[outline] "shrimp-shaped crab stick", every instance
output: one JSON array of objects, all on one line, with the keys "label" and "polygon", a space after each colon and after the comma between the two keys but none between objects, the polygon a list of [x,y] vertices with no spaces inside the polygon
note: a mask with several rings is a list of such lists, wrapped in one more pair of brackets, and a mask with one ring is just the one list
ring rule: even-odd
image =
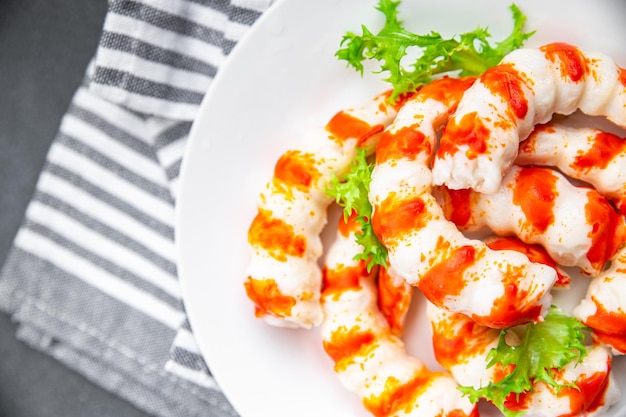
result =
[{"label": "shrimp-shaped crab stick", "polygon": [[612,201],[622,214],[626,214],[626,138],[622,138],[614,134],[593,128],[568,126],[560,122],[551,122],[535,127],[530,136],[521,143],[515,163],[519,165],[539,165],[556,167],[567,176],[590,184],[608,199]]},{"label": "shrimp-shaped crab stick", "polygon": [[492,194],[485,194],[470,190],[450,190],[444,187],[437,187],[435,193],[440,204],[446,208],[446,216],[454,221],[462,230],[473,231],[490,229],[498,235],[515,235],[525,242],[542,245],[553,259],[562,266],[578,266],[588,275],[594,276],[598,274],[626,240],[626,228],[623,215],[617,213],[608,201],[593,188],[572,185],[563,175],[549,168],[541,167],[521,167],[514,165],[506,174],[498,191]]},{"label": "shrimp-shaped crab stick", "polygon": [[445,128],[433,166],[433,180],[435,185],[445,185],[453,189],[471,188],[483,193],[493,193],[498,189],[503,175],[510,167],[517,154],[519,142],[528,136],[535,125],[548,122],[555,113],[567,115],[579,110],[588,115],[604,116],[618,126],[626,127],[626,70],[621,68],[610,58],[600,53],[585,53],[574,46],[562,43],[551,43],[536,49],[527,48],[515,50],[503,58],[500,64],[485,71],[471,88],[464,95],[455,114]]},{"label": "shrimp-shaped crab stick", "polygon": [[580,319],[584,324],[593,329],[595,338],[612,347],[614,354],[626,355],[626,247],[623,247],[613,260],[609,268],[598,276],[592,279],[585,296],[574,310],[574,315]]},{"label": "shrimp-shaped crab stick", "polygon": [[325,317],[321,327],[324,349],[334,362],[334,370],[345,387],[360,397],[366,409],[376,417],[406,416],[435,417],[478,417],[477,408],[457,390],[457,384],[449,374],[431,371],[418,359],[408,354],[402,341],[392,331],[386,319],[380,311],[377,302],[376,267],[369,272],[365,261],[353,259],[361,251],[354,234],[360,232],[360,226],[353,215],[346,223],[341,218],[336,239],[327,250],[325,263],[322,302]]},{"label": "shrimp-shaped crab stick", "polygon": [[326,188],[334,176],[341,177],[348,170],[359,146],[368,149],[374,147],[384,128],[392,121],[396,114],[396,107],[388,104],[389,92],[378,96],[364,106],[339,111],[324,127],[311,130],[298,145],[282,154],[275,165],[273,178],[266,185],[260,196],[257,214],[249,227],[248,240],[252,252],[245,282],[245,289],[248,296],[255,304],[255,315],[276,326],[309,328],[321,324],[322,312],[320,304],[321,272],[318,262],[323,250],[320,234],[327,220],[327,208],[333,200],[326,195]]},{"label": "shrimp-shaped crab stick", "polygon": [[[540,380],[532,380],[532,389],[517,395],[513,392],[507,395],[502,406],[512,412],[516,412],[535,417],[564,417],[600,415],[619,399],[619,391],[610,373],[612,358],[608,349],[600,344],[595,344],[587,347],[587,352],[580,362],[575,358],[560,369],[553,369],[554,382],[561,385],[560,389]],[[497,383],[512,372],[516,365],[503,366],[501,362],[489,366],[490,360],[488,356],[491,350],[497,348],[501,331],[479,325],[464,315],[443,310],[429,303],[426,310],[433,330],[433,346],[435,357],[442,367],[450,372],[461,386],[479,389],[493,383]],[[513,331],[508,331],[505,337],[508,346],[519,346],[523,339]]]},{"label": "shrimp-shaped crab stick", "polygon": [[431,172],[429,166],[436,144],[438,130],[453,112],[462,94],[474,80],[444,78],[432,82],[424,87],[405,103],[392,124],[384,131],[376,151],[376,161],[371,180],[369,198],[373,208],[372,223],[376,235],[387,248],[390,268],[410,284],[418,287],[430,301],[449,310],[467,314],[483,324],[493,327],[508,327],[528,321],[540,320],[551,302],[550,289],[556,280],[556,271],[544,265],[532,263],[524,254],[511,250],[493,251],[482,241],[465,237],[454,224],[446,219],[442,210],[431,193]]}]

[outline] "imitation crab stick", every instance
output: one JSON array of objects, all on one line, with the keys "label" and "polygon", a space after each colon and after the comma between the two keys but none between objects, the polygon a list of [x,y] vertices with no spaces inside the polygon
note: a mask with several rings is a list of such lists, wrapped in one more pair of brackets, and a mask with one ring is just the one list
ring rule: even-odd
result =
[{"label": "imitation crab stick", "polygon": [[[576,355],[551,369],[552,377],[520,375],[513,374],[516,367],[529,368],[523,372],[534,371],[534,366],[529,366],[529,361],[542,362],[553,353],[539,352],[543,345],[550,346],[550,330],[540,330],[541,335],[532,335],[527,331],[521,336],[512,331],[506,332],[506,345],[515,346],[523,353],[516,363],[504,365],[500,362],[492,363],[490,356],[500,345],[501,331],[479,325],[464,315],[448,312],[429,303],[426,310],[433,330],[433,348],[437,361],[450,372],[461,386],[485,392],[493,396],[491,400],[504,412],[511,415],[518,413],[535,417],[567,417],[600,415],[619,399],[619,391],[611,375],[612,358],[608,349],[599,344],[580,348],[586,350],[581,360]],[[507,392],[508,388],[516,386],[516,381],[509,378],[519,378],[529,383],[525,390]],[[555,346],[551,346],[546,349],[557,351],[563,348],[565,356],[569,347],[561,347],[557,342]],[[545,363],[537,363],[540,372]],[[524,336],[532,339],[523,344]],[[543,326],[552,326],[553,322],[546,322]],[[490,385],[494,387],[491,391],[484,388]],[[562,333],[557,329],[556,334]]]},{"label": "imitation crab stick", "polygon": [[467,314],[483,324],[493,327],[508,327],[525,322],[539,320],[551,303],[550,289],[556,281],[555,270],[542,264],[531,263],[524,254],[512,250],[495,251],[479,240],[466,238],[451,221],[446,219],[442,210],[431,193],[431,174],[429,166],[435,148],[437,131],[454,111],[460,98],[475,80],[466,78],[456,79],[442,78],[425,86],[403,105],[393,123],[384,131],[376,151],[376,164],[372,173],[369,198],[373,208],[372,225],[377,236],[387,248],[390,268],[412,285],[416,285],[430,301],[449,310]]},{"label": "imitation crab stick", "polygon": [[345,387],[360,397],[366,409],[377,417],[405,416],[478,417],[477,407],[469,402],[457,388],[457,384],[449,374],[430,371],[419,359],[408,355],[401,339],[394,335],[385,317],[379,309],[377,300],[376,277],[377,266],[369,272],[365,261],[353,259],[361,250],[355,239],[355,234],[361,230],[353,216],[345,223],[341,218],[336,239],[328,249],[325,262],[322,301],[325,317],[321,327],[324,349],[334,362],[334,370]]},{"label": "imitation crab stick", "polygon": [[611,58],[600,53],[586,53],[571,45],[562,43],[551,43],[536,49],[530,48],[518,49],[505,56],[500,64],[485,71],[463,97],[455,114],[445,128],[433,167],[433,180],[436,185],[444,185],[453,189],[472,188],[480,192],[493,193],[498,189],[503,175],[509,168],[515,159],[520,141],[526,138],[536,125],[550,121],[555,113],[567,115],[579,110],[589,115],[604,116],[618,126],[626,127],[626,70],[618,66]]},{"label": "imitation crab stick", "polygon": [[437,187],[436,194],[439,201],[446,209],[446,216],[453,219],[460,228],[467,231],[491,230],[500,235],[515,235],[525,242],[542,245],[559,265],[580,267],[586,274],[596,276],[626,241],[626,228],[623,215],[617,213],[605,198],[592,188],[572,185],[563,175],[549,168],[539,167],[520,167],[514,165],[505,176],[498,190],[490,195],[470,190],[450,190],[444,187]]},{"label": "imitation crab stick", "polygon": [[600,193],[613,202],[622,214],[626,214],[626,139],[611,133],[594,128],[569,126],[558,122],[552,122],[537,126],[526,140],[521,143],[516,161],[517,165],[537,165],[552,166],[557,168],[569,177],[591,184]]},{"label": "imitation crab stick", "polygon": [[321,272],[317,262],[323,252],[320,234],[327,220],[327,209],[332,201],[326,194],[326,189],[333,176],[341,177],[348,169],[359,147],[372,148],[383,130],[393,119],[397,112],[396,107],[388,104],[389,92],[378,96],[364,106],[340,111],[323,127],[311,131],[296,146],[282,154],[275,166],[273,178],[266,185],[259,198],[257,214],[249,227],[248,240],[252,253],[245,282],[246,294],[254,302],[256,317],[262,317],[269,323],[277,326],[309,328],[320,324],[323,318],[320,304]]}]

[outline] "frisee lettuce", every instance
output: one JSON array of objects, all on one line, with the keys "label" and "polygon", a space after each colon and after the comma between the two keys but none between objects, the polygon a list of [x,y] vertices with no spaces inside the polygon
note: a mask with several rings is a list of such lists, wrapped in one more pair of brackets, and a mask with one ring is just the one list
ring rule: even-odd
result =
[{"label": "frisee lettuce", "polygon": [[356,240],[363,248],[362,252],[354,258],[367,261],[368,272],[376,265],[380,265],[386,268],[388,252],[386,248],[378,239],[373,230],[371,219],[373,210],[368,197],[371,175],[374,165],[367,162],[367,150],[358,147],[356,156],[351,165],[349,172],[341,180],[334,175],[326,192],[329,198],[334,198],[343,209],[344,220],[348,219],[354,211],[357,215],[356,220],[361,224],[361,232],[356,234]]},{"label": "frisee lettuce", "polygon": [[[487,29],[481,28],[447,39],[434,31],[424,35],[415,34],[405,29],[398,17],[398,8],[400,0],[380,0],[376,8],[385,15],[385,23],[381,30],[375,34],[362,24],[362,35],[348,32],[344,35],[336,55],[338,59],[344,60],[362,74],[364,70],[363,62],[372,59],[380,62],[380,73],[388,71],[388,77],[383,79],[393,85],[393,91],[389,100],[393,102],[401,94],[414,91],[420,86],[429,82],[434,75],[456,72],[460,75],[479,75],[487,69],[499,63],[506,54],[522,46],[535,32],[522,32],[526,17],[515,4],[510,4],[513,20],[513,30],[507,38],[493,45],[489,41],[491,35]],[[418,47],[421,53],[412,64],[404,66],[401,62],[410,47]]]},{"label": "frisee lettuce", "polygon": [[517,346],[508,345],[505,340],[506,334],[510,329],[502,330],[497,347],[492,349],[488,355],[488,368],[500,364],[504,367],[514,364],[514,369],[501,380],[477,389],[470,386],[458,387],[462,392],[468,395],[472,403],[484,398],[493,403],[507,417],[514,417],[524,414],[506,408],[505,404],[510,395],[518,395],[533,391],[533,383],[540,381],[558,390],[574,384],[561,384],[554,379],[554,369],[559,370],[572,361],[580,362],[587,353],[587,348],[584,344],[588,328],[575,318],[567,315],[556,306],[552,306],[543,322],[526,324],[523,342]]}]

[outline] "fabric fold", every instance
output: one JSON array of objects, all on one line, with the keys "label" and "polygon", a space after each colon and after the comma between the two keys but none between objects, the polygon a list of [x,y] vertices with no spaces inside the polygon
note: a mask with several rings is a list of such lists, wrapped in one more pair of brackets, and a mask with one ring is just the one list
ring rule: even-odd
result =
[{"label": "fabric fold", "polygon": [[141,0],[111,0],[98,49],[81,86],[75,93],[50,148],[32,198],[0,276],[0,307],[18,323],[18,338],[53,357],[108,390],[155,416],[237,416],[219,389],[199,351],[185,313],[178,276],[174,239],[174,215],[180,168],[191,125],[200,104],[221,64],[254,22],[272,3],[268,0]]}]

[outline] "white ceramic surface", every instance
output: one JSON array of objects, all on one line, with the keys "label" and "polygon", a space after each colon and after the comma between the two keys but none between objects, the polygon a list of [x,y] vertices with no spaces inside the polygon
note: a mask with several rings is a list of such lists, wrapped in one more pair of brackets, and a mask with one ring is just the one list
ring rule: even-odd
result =
[{"label": "white ceramic surface", "polygon": [[[363,78],[333,56],[346,30],[360,32],[361,22],[372,28],[379,27],[383,16],[374,9],[375,0],[279,0],[257,23],[238,45],[222,68],[206,96],[194,125],[183,162],[177,208],[176,240],[185,306],[200,348],[218,383],[242,417],[270,417],[369,416],[358,400],[341,386],[332,371],[332,364],[323,351],[318,330],[293,330],[274,328],[254,318],[252,304],[247,300],[242,284],[249,255],[246,239],[247,229],[255,213],[258,192],[271,176],[274,163],[291,140],[314,125],[324,124],[338,110],[367,101],[388,87],[369,73]],[[626,66],[625,3],[617,0],[586,1],[582,0],[521,0],[516,2],[528,17],[527,27],[538,31],[527,45],[535,46],[554,41],[572,42],[587,50],[599,50],[613,56],[621,66]],[[497,40],[509,34],[512,20],[506,2],[501,0],[437,1],[403,0],[400,13],[408,28],[420,34],[434,30],[448,36],[474,29],[478,25],[488,27]],[[423,359],[431,368],[437,368],[430,343],[430,330],[423,313],[423,303],[416,301],[407,327],[406,340],[409,351]],[[626,416],[626,399],[610,411],[612,416]],[[616,373],[626,375],[626,361],[616,360]],[[483,415],[498,415],[487,407]],[[626,376],[620,382],[626,392]]]}]

